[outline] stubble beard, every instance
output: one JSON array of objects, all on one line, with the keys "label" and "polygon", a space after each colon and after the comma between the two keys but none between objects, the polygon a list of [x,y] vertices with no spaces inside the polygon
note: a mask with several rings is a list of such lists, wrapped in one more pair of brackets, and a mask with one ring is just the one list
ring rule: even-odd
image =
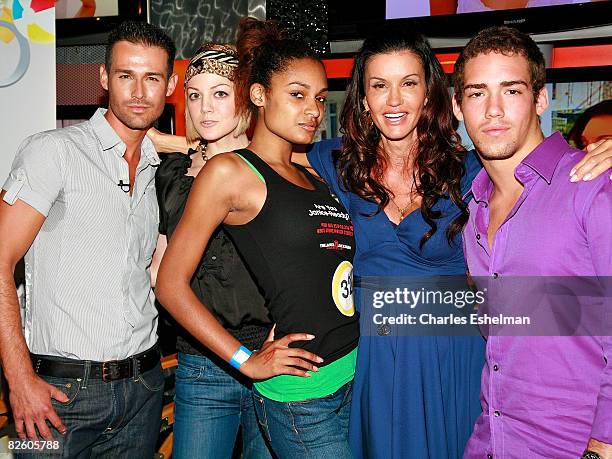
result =
[{"label": "stubble beard", "polygon": [[114,103],[109,100],[109,107],[113,112],[116,118],[123,124],[130,129],[135,130],[147,130],[152,127],[161,114],[161,109],[158,114],[154,112],[154,107],[147,101],[140,101],[149,108],[145,112],[144,114],[138,115],[131,113],[129,107],[127,107],[127,103]]},{"label": "stubble beard", "polygon": [[511,158],[518,151],[518,142],[514,140],[498,144],[493,144],[479,140],[474,140],[474,145],[482,159],[490,161],[493,160],[503,160]]}]

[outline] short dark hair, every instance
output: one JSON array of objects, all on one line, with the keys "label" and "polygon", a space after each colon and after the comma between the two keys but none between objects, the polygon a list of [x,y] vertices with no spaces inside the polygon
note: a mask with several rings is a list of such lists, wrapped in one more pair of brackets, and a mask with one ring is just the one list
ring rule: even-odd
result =
[{"label": "short dark hair", "polygon": [[546,81],[546,68],[544,56],[532,38],[514,28],[503,26],[495,26],[483,30],[470,40],[460,54],[455,64],[454,77],[454,90],[457,101],[461,102],[463,96],[465,64],[471,59],[481,54],[487,54],[492,52],[509,56],[518,54],[526,58],[530,73],[532,89],[535,97],[544,86]]},{"label": "short dark hair", "polygon": [[111,66],[113,46],[120,41],[126,41],[135,44],[162,48],[167,52],[168,58],[167,68],[169,77],[172,73],[176,50],[173,40],[161,29],[154,25],[145,22],[133,21],[124,21],[111,31],[108,38],[105,55],[105,61],[106,71],[109,73]]},{"label": "short dark hair", "polygon": [[583,149],[586,147],[582,135],[588,123],[593,117],[605,115],[612,115],[612,99],[607,99],[586,109],[576,120],[573,126],[567,136],[568,141],[579,149]]}]

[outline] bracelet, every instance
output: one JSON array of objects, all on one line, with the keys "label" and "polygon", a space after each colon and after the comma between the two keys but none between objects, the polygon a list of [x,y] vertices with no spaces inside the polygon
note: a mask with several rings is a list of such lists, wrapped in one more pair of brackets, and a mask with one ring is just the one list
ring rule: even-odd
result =
[{"label": "bracelet", "polygon": [[237,369],[239,369],[242,364],[252,355],[252,352],[244,346],[240,346],[233,355],[229,361],[230,365]]}]

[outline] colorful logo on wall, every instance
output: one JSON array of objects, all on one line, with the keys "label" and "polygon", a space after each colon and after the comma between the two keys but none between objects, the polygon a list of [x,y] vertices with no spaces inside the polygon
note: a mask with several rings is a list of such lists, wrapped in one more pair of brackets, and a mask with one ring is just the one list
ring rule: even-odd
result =
[{"label": "colorful logo on wall", "polygon": [[30,44],[51,44],[55,43],[54,24],[55,19],[54,0],[0,0],[0,58],[4,65],[12,66],[13,70],[9,75],[0,76],[0,88],[10,86],[18,82],[26,74],[30,61]]}]

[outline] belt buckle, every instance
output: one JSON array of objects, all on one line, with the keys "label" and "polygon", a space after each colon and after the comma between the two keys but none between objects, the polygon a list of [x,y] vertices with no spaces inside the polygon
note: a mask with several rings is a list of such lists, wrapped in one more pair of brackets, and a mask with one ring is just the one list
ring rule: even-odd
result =
[{"label": "belt buckle", "polygon": [[111,381],[118,378],[119,374],[118,360],[108,361],[102,363],[102,380],[105,382]]}]

